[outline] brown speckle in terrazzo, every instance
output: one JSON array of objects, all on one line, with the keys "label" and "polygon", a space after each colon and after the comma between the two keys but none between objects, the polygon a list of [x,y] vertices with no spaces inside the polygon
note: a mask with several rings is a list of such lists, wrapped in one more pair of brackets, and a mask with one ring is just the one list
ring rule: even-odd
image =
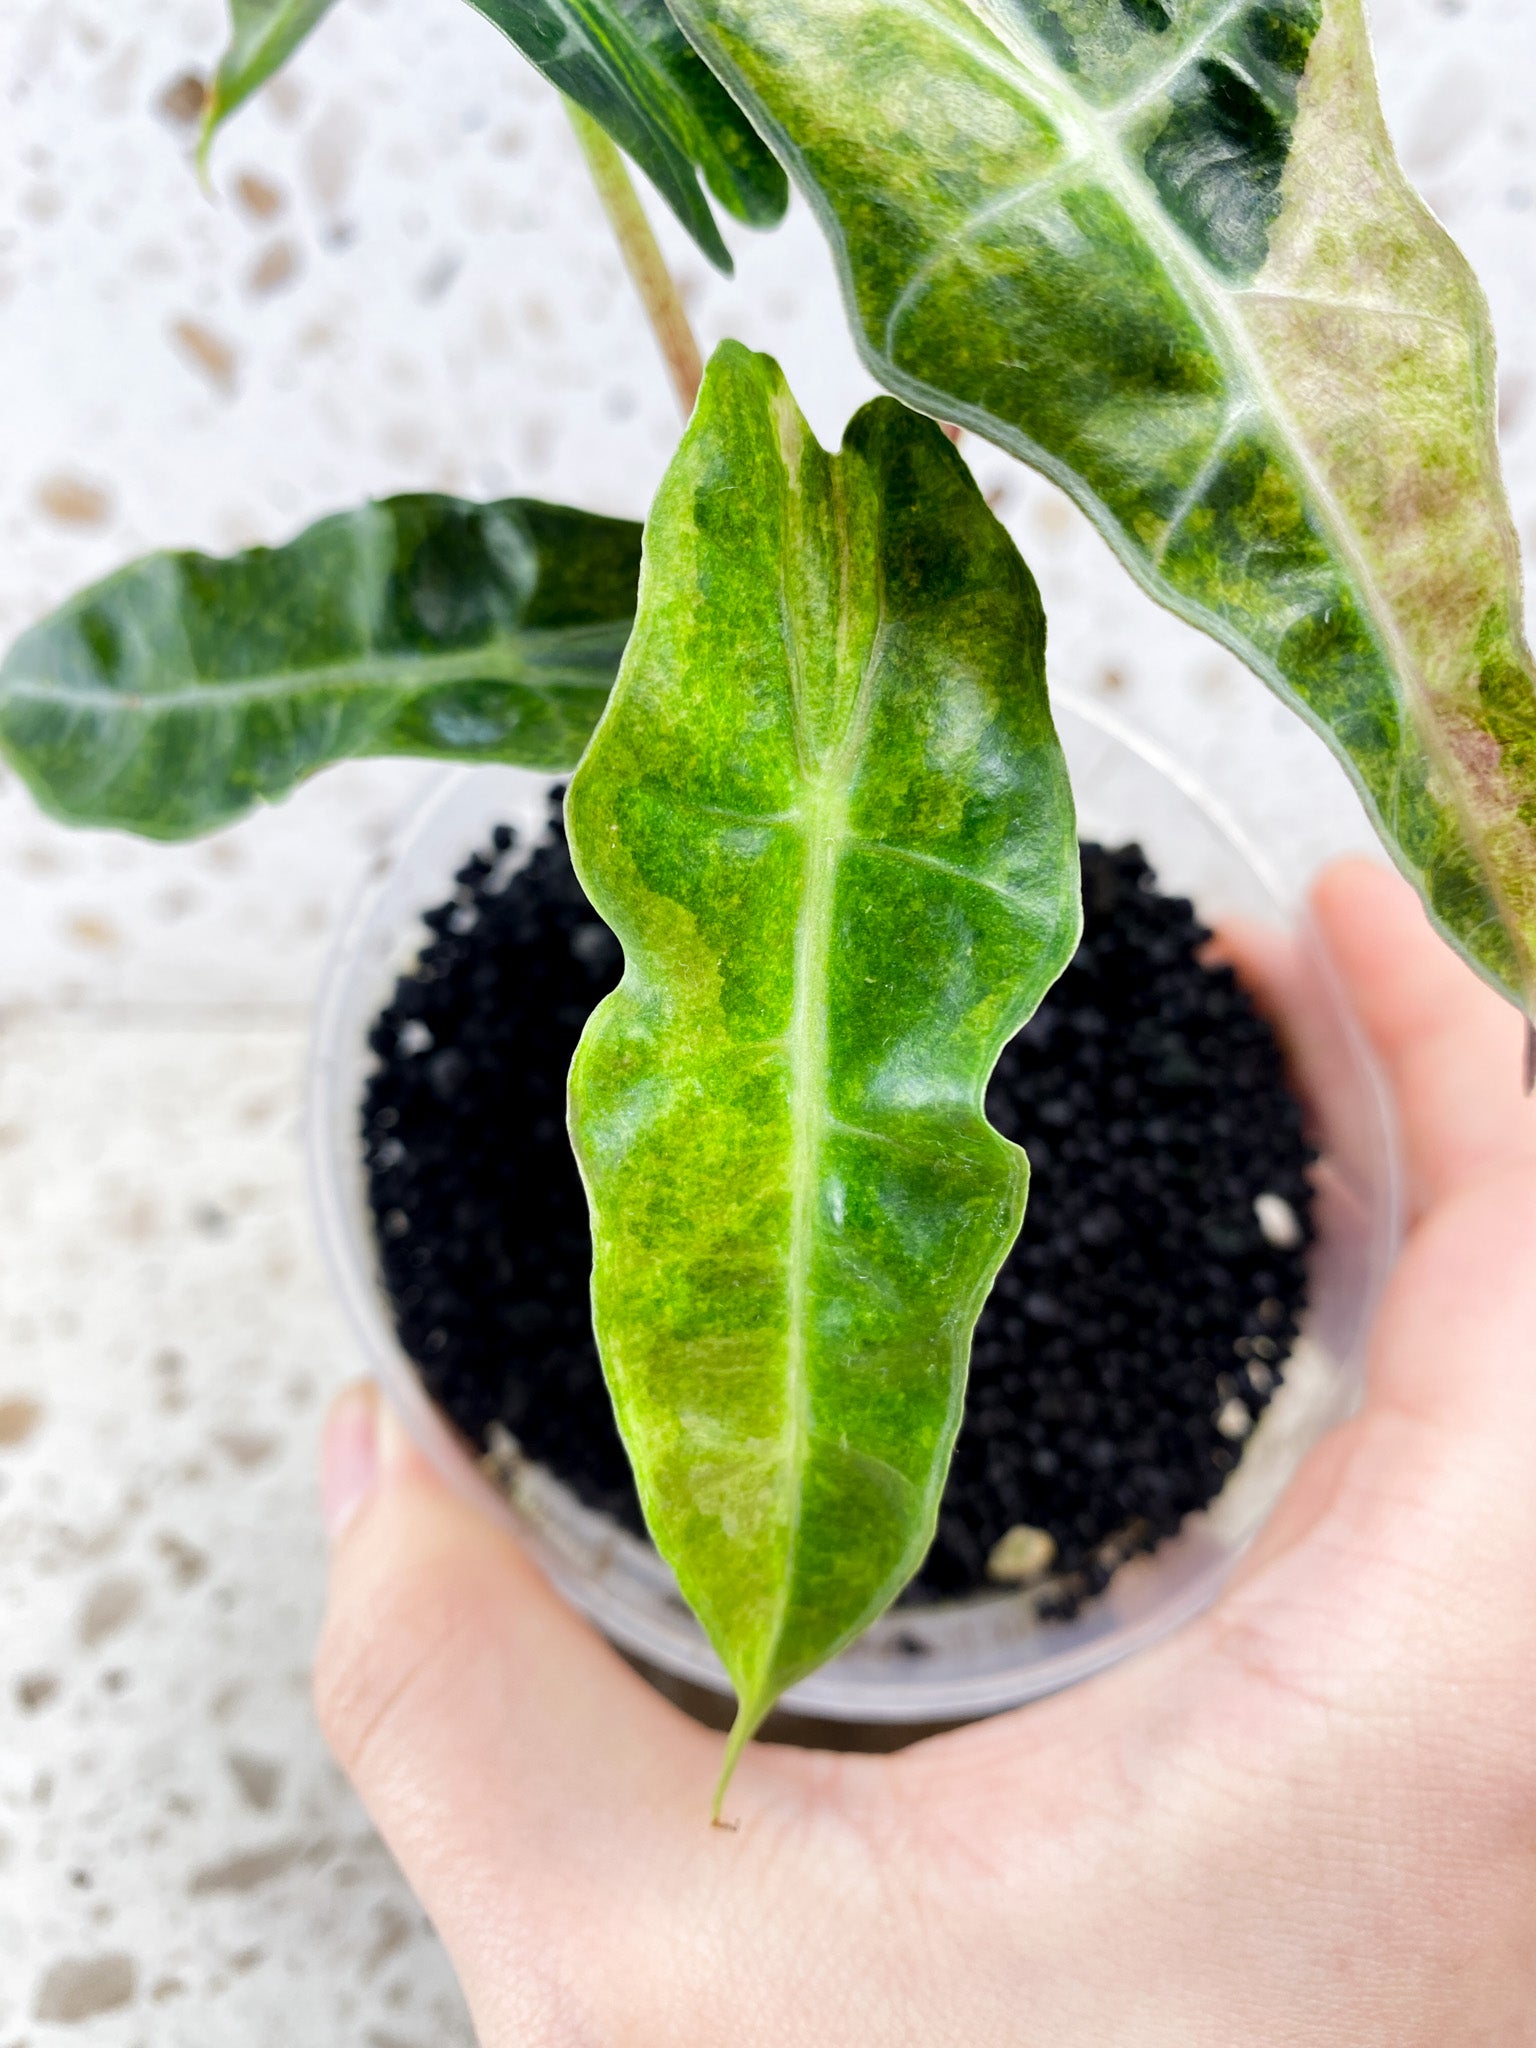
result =
[{"label": "brown speckle in terrazzo", "polygon": [[246,1752],[230,1752],[227,1757],[228,1765],[244,1803],[257,1812],[269,1812],[276,1806],[281,1792],[282,1770],[278,1764]]},{"label": "brown speckle in terrazzo", "polygon": [[44,1411],[39,1401],[27,1396],[16,1396],[0,1399],[0,1448],[14,1448],[26,1443],[35,1433],[42,1420]]},{"label": "brown speckle in terrazzo", "polygon": [[129,2006],[137,1992],[137,1968],[131,1956],[116,1952],[88,1958],[62,1958],[45,1973],[34,2002],[33,2017],[39,2021],[56,2024],[77,2024]]},{"label": "brown speckle in terrazzo", "polygon": [[195,1872],[188,1884],[189,1895],[195,1897],[223,1894],[242,1894],[250,1892],[286,1874],[305,1858],[312,1846],[301,1839],[293,1839],[259,1850],[239,1852]]},{"label": "brown speckle in terrazzo", "polygon": [[237,390],[239,358],[233,346],[204,323],[185,317],[173,322],[170,329],[171,338],[184,361],[207,381],[216,394],[224,398],[232,398]]},{"label": "brown speckle in terrazzo", "polygon": [[81,912],[70,917],[64,926],[65,937],[74,945],[89,951],[102,952],[113,950],[120,946],[120,936],[115,926],[106,918],[90,912]]},{"label": "brown speckle in terrazzo", "polygon": [[99,1583],[88,1596],[80,1612],[77,1623],[77,1634],[82,1647],[95,1649],[117,1635],[135,1619],[143,1606],[144,1590],[141,1582],[125,1576],[106,1579]]},{"label": "brown speckle in terrazzo", "polygon": [[188,71],[178,75],[167,84],[158,97],[155,107],[162,118],[176,126],[191,126],[200,120],[206,98],[207,89],[204,79],[194,72]]},{"label": "brown speckle in terrazzo", "polygon": [[215,1723],[227,1723],[237,1714],[247,1698],[248,1689],[244,1681],[237,1681],[219,1689],[210,1702],[209,1716]]},{"label": "brown speckle in terrazzo", "polygon": [[365,1979],[373,1977],[408,1944],[413,1930],[411,1920],[399,1907],[387,1902],[375,1909],[376,1936],[372,1946],[363,1960],[362,1973]]},{"label": "brown speckle in terrazzo", "polygon": [[174,1532],[161,1532],[156,1539],[156,1547],[168,1566],[174,1584],[179,1588],[185,1589],[197,1584],[205,1577],[209,1569],[209,1559],[205,1552]]},{"label": "brown speckle in terrazzo", "polygon": [[246,215],[257,222],[265,222],[274,218],[284,210],[287,203],[286,196],[280,187],[262,175],[248,170],[240,173],[234,181],[233,191],[237,204]]},{"label": "brown speckle in terrazzo", "polygon": [[302,259],[297,245],[290,239],[280,238],[269,245],[260,255],[250,269],[245,280],[245,290],[251,297],[265,297],[275,294],[293,283],[301,273]]},{"label": "brown speckle in terrazzo", "polygon": [[15,1695],[22,1712],[35,1712],[48,1705],[59,1695],[60,1683],[56,1675],[48,1671],[22,1675],[16,1682]]},{"label": "brown speckle in terrazzo", "polygon": [[159,1232],[160,1220],[155,1203],[147,1193],[139,1191],[126,1196],[104,1219],[104,1227],[109,1234],[131,1243],[147,1243]]},{"label": "brown speckle in terrazzo", "polygon": [[110,519],[113,507],[110,492],[101,485],[82,477],[62,472],[45,477],[38,485],[35,495],[38,507],[47,517],[60,524],[80,527],[101,526]]},{"label": "brown speckle in terrazzo", "polygon": [[217,1447],[239,1470],[254,1470],[269,1462],[279,1449],[279,1442],[276,1437],[258,1432],[238,1430],[223,1430],[214,1433],[212,1440]]}]

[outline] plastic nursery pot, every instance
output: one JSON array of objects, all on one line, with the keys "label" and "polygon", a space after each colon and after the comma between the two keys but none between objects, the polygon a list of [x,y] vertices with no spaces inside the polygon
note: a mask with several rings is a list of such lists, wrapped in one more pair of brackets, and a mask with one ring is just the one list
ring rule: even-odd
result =
[{"label": "plastic nursery pot", "polygon": [[[1211,1603],[1310,1447],[1358,1403],[1368,1331],[1400,1237],[1400,1184],[1394,1132],[1384,1088],[1312,933],[1217,806],[1169,761],[1100,709],[1057,695],[1054,712],[1072,771],[1082,837],[1113,845],[1139,841],[1165,890],[1190,896],[1209,925],[1240,917],[1291,933],[1306,977],[1307,1075],[1322,1077],[1311,1105],[1321,1152],[1307,1314],[1281,1384],[1219,1496],[1151,1554],[1131,1560],[1072,1620],[1040,1620],[1030,1593],[1002,1589],[891,1611],[834,1662],[793,1689],[782,1704],[792,1722],[861,1724],[872,1733],[942,1725],[992,1713],[1076,1683],[1161,1638]],[[622,1650],[697,1712],[730,1697],[725,1675],[656,1552],[581,1503],[544,1469],[519,1462],[507,1495],[428,1398],[398,1340],[378,1273],[359,1129],[372,1023],[425,941],[420,915],[452,894],[454,872],[507,821],[525,850],[544,832],[550,779],[511,768],[451,770],[412,823],[387,870],[365,893],[337,946],[319,1007],[311,1077],[309,1151],[320,1233],[334,1280],[368,1362],[427,1454],[457,1489],[512,1525],[565,1595]]]}]

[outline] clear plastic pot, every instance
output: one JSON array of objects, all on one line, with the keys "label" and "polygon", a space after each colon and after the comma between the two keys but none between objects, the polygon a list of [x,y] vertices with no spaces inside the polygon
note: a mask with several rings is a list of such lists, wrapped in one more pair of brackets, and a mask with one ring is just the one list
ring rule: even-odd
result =
[{"label": "clear plastic pot", "polygon": [[[1066,1687],[1153,1643],[1209,1604],[1312,1444],[1358,1403],[1367,1335],[1399,1240],[1401,1199],[1394,1130],[1385,1090],[1319,948],[1245,839],[1181,770],[1103,711],[1057,693],[1055,714],[1071,767],[1083,835],[1111,844],[1139,841],[1166,889],[1190,895],[1208,923],[1240,916],[1291,930],[1302,942],[1313,1057],[1330,1075],[1309,1312],[1283,1381],[1219,1498],[1155,1552],[1121,1567],[1107,1590],[1070,1621],[1039,1621],[1031,1594],[1001,1589],[951,1603],[893,1610],[839,1657],[787,1695],[786,1710],[814,1721],[909,1727],[940,1725],[987,1714]],[[729,1698],[726,1677],[657,1554],[581,1504],[546,1471],[511,1458],[494,1478],[432,1404],[398,1342],[378,1274],[361,1154],[359,1108],[369,1064],[368,1029],[425,939],[419,915],[452,893],[454,872],[502,820],[516,825],[524,848],[544,830],[549,779],[501,767],[448,771],[349,920],[334,954],[318,1012],[311,1074],[309,1147],[320,1235],[335,1282],[366,1360],[430,1458],[460,1491],[512,1525],[566,1596],[622,1650],[695,1706]]]}]

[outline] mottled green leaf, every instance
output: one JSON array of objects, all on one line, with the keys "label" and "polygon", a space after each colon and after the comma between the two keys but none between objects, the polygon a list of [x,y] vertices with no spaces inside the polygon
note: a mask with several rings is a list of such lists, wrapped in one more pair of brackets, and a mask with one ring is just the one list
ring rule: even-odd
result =
[{"label": "mottled green leaf", "polygon": [[836,458],[817,446],[772,361],[725,344],[650,516],[636,629],[609,706],[568,794],[567,819],[579,876],[625,948],[626,978],[590,1021],[572,1072],[572,1127],[594,1214],[594,1323],[650,1527],[739,1690],[738,1749],[781,1690],[830,1656],[882,1610],[925,1554],[961,1407],[972,1326],[1022,1217],[1027,1164],[982,1118],[983,1089],[998,1053],[1070,957],[1080,928],[1072,799],[1045,697],[1043,618],[1033,580],[939,428],[885,399],[858,413]]},{"label": "mottled green leaf", "polygon": [[276,73],[334,5],[336,0],[230,0],[231,31],[229,44],[216,72],[205,104],[199,159],[205,163],[215,135],[224,120]]},{"label": "mottled green leaf", "polygon": [[789,193],[785,174],[733,100],[688,45],[662,0],[471,0],[472,5],[499,27],[548,80],[593,116],[646,174],[712,262],[729,274],[733,265],[697,179],[701,170],[709,190],[734,216],[757,226],[771,225],[782,217]]},{"label": "mottled green leaf", "polygon": [[1497,463],[1490,323],[1468,266],[1401,177],[1378,108],[1361,0],[673,0],[683,25],[802,181],[833,239],[865,359],[891,390],[997,440],[1070,490],[1152,594],[1233,648],[1328,739],[1352,775],[1388,845],[1454,943],[1490,978],[1530,1004],[1536,994],[1536,690],[1522,632],[1517,548]]},{"label": "mottled green leaf", "polygon": [[500,761],[557,771],[574,765],[602,709],[631,626],[638,574],[640,529],[634,524],[522,499],[479,505],[424,494],[396,498],[322,520],[286,546],[220,559],[186,552],[150,555],[83,593],[24,635],[0,667],[0,750],[49,812],[70,824],[119,827],[162,840],[195,836],[282,796],[319,768],[352,757],[390,755]]}]

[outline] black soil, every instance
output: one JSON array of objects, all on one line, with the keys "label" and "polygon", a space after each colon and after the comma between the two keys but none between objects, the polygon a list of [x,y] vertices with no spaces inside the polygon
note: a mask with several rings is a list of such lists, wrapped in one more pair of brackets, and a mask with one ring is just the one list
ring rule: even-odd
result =
[{"label": "black soil", "polygon": [[[1150,1548],[1219,1491],[1278,1380],[1304,1305],[1311,1157],[1274,1037],[1228,969],[1200,962],[1208,935],[1185,900],[1159,894],[1139,849],[1084,846],[1085,938],[1070,968],[1000,1062],[986,1098],[990,1121],[1026,1148],[1033,1166],[1027,1221],[976,1329],[967,1408],[934,1545],[908,1598],[951,1597],[985,1585],[992,1548],[1019,1524],[1048,1532],[1057,1554],[1047,1612],[1068,1613],[1134,1551]],[[456,896],[425,919],[433,937],[377,1022],[362,1124],[381,1258],[402,1341],[433,1397],[477,1447],[498,1423],[587,1502],[640,1533],[640,1512],[590,1332],[588,1211],[564,1127],[565,1074],[587,1015],[621,974],[620,947],[580,892],[556,819],[552,834],[514,874],[509,830],[459,872]],[[1279,1196],[1297,1223],[1297,1244],[1271,1244],[1254,1207],[1259,1195]]]}]

